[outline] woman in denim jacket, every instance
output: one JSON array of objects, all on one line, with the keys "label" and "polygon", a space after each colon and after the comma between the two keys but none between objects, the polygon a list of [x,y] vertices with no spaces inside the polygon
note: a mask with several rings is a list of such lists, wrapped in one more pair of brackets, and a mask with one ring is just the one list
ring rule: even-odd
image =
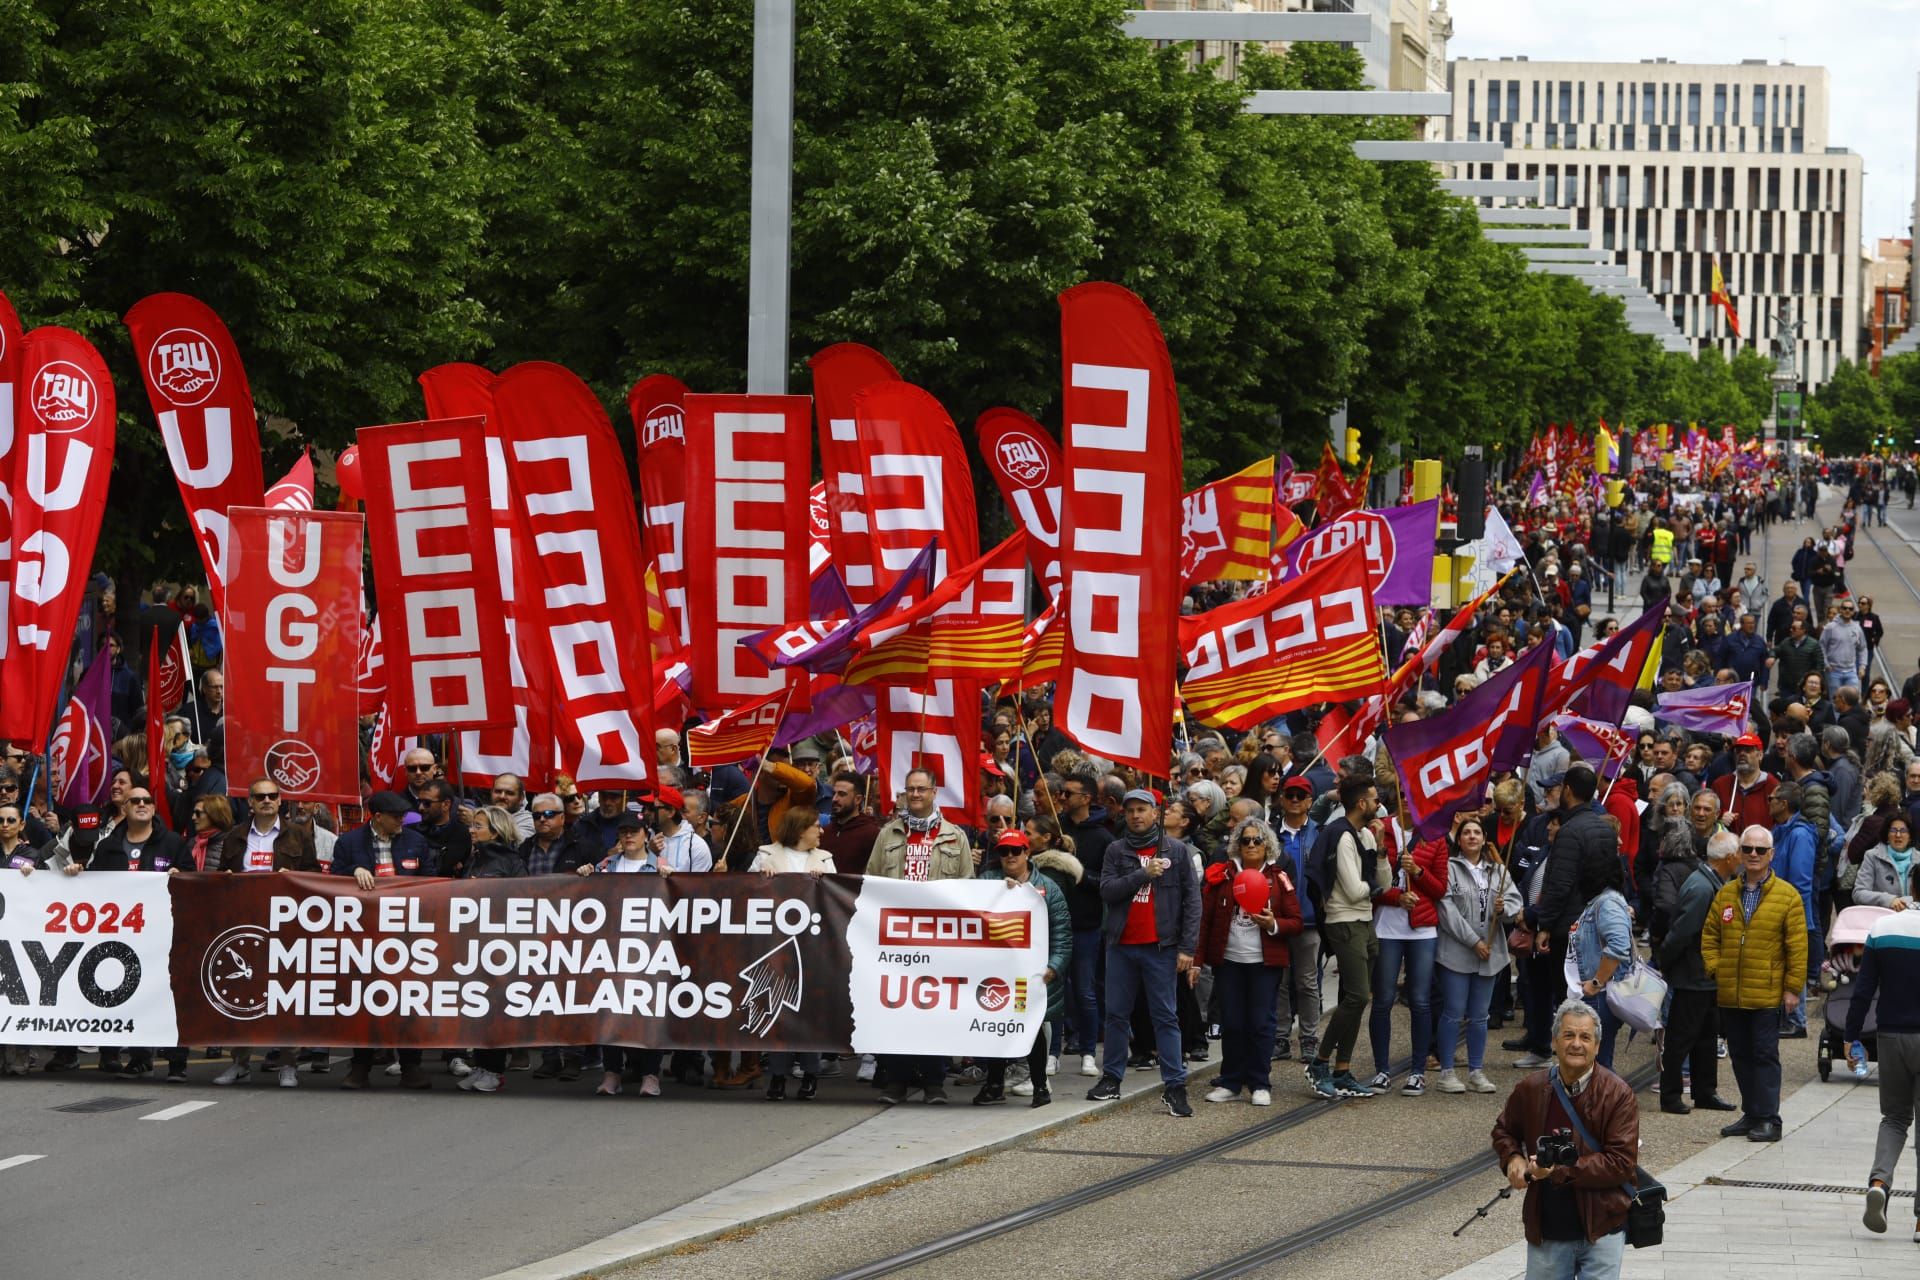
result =
[{"label": "woman in denim jacket", "polygon": [[1571,934],[1566,962],[1566,976],[1570,994],[1576,992],[1597,1011],[1601,1023],[1602,1039],[1597,1061],[1611,1070],[1616,1035],[1621,1024],[1606,1002],[1605,987],[1618,970],[1633,963],[1632,912],[1622,892],[1625,884],[1624,865],[1618,856],[1584,859],[1579,868],[1578,892],[1587,902]]}]

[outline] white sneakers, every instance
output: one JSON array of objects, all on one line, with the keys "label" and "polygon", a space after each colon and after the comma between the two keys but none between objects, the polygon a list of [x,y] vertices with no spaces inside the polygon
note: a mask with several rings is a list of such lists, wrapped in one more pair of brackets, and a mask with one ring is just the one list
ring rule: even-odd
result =
[{"label": "white sneakers", "polygon": [[1100,1071],[1092,1054],[1082,1054],[1080,1062],[1080,1075],[1088,1078],[1096,1078],[1100,1075]]},{"label": "white sneakers", "polygon": [[299,1083],[297,1068],[291,1065],[284,1065],[278,1068],[278,1086],[284,1089],[297,1088]]},{"label": "white sneakers", "polygon": [[1238,1092],[1225,1086],[1216,1086],[1205,1095],[1205,1100],[1210,1103],[1223,1103],[1237,1100],[1239,1096]]},{"label": "white sneakers", "polygon": [[1266,1107],[1272,1105],[1272,1095],[1269,1089],[1256,1089],[1251,1092],[1250,1104],[1257,1107]]},{"label": "white sneakers", "polygon": [[857,1079],[862,1082],[870,1082],[875,1078],[877,1063],[875,1055],[862,1055],[860,1065],[857,1072]]},{"label": "white sneakers", "polygon": [[1050,1077],[1058,1074],[1059,1066],[1059,1058],[1055,1055],[1049,1055],[1046,1064],[1046,1073]]},{"label": "white sneakers", "polygon": [[396,1060],[388,1064],[385,1069],[385,1074],[390,1077],[399,1077],[402,1073],[402,1067],[396,1057]]},{"label": "white sneakers", "polygon": [[1467,1086],[1472,1092],[1486,1094],[1499,1092],[1499,1088],[1486,1074],[1483,1070],[1470,1071],[1467,1080]]},{"label": "white sneakers", "polygon": [[1033,1097],[1034,1089],[1033,1082],[1029,1079],[1020,1081],[1009,1086],[1006,1091],[1010,1096],[1025,1097]]},{"label": "white sneakers", "polygon": [[462,1090],[487,1093],[498,1092],[501,1088],[503,1083],[500,1075],[488,1070],[476,1068],[466,1077],[461,1080],[457,1087]]},{"label": "white sneakers", "polygon": [[474,1069],[470,1062],[463,1056],[457,1055],[450,1058],[448,1065],[449,1074],[457,1078],[464,1078],[470,1075]]},{"label": "white sneakers", "polygon": [[645,1097],[659,1097],[661,1093],[661,1083],[658,1075],[644,1075],[638,1089],[639,1095]]},{"label": "white sneakers", "polygon": [[250,1065],[238,1062],[234,1062],[211,1082],[216,1085],[232,1085],[249,1079],[251,1075]]},{"label": "white sneakers", "polygon": [[1435,1087],[1438,1092],[1450,1094],[1464,1094],[1467,1090],[1467,1085],[1460,1079],[1456,1070],[1451,1068],[1447,1068],[1438,1073],[1435,1083]]}]

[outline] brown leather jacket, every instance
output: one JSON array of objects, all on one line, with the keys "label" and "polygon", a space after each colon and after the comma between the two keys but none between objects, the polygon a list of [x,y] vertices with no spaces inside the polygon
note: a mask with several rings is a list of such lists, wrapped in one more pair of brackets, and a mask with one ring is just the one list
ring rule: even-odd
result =
[{"label": "brown leather jacket", "polygon": [[[1630,1086],[1613,1072],[1596,1064],[1588,1086],[1572,1099],[1581,1122],[1603,1149],[1597,1152],[1575,1137],[1580,1156],[1571,1170],[1555,1170],[1554,1177],[1573,1186],[1589,1243],[1624,1227],[1630,1199],[1621,1188],[1634,1177],[1639,1141],[1638,1103]],[[1558,1069],[1551,1067],[1528,1074],[1514,1087],[1492,1131],[1492,1144],[1502,1175],[1513,1155],[1532,1155],[1534,1141],[1547,1130],[1548,1104],[1553,1092],[1548,1073]],[[1524,1230],[1529,1244],[1542,1244],[1538,1187],[1529,1184],[1523,1207]]]},{"label": "brown leather jacket", "polygon": [[[318,860],[313,837],[309,829],[283,821],[274,842],[272,871],[318,872],[322,869]],[[246,871],[247,834],[251,821],[245,819],[214,840],[209,846],[208,871],[241,872]]]}]

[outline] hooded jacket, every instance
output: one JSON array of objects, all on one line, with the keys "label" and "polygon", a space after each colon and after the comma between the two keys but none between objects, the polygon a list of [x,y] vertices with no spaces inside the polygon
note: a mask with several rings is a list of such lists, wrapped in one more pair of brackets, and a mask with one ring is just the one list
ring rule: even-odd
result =
[{"label": "hooded jacket", "polygon": [[[1438,904],[1437,962],[1451,972],[1489,976],[1503,972],[1509,961],[1507,925],[1521,920],[1523,904],[1519,889],[1497,858],[1485,855],[1478,864],[1487,884],[1483,892],[1467,859],[1454,855],[1448,864],[1445,893]],[[1488,959],[1480,960],[1475,945],[1484,940],[1490,947]]]}]

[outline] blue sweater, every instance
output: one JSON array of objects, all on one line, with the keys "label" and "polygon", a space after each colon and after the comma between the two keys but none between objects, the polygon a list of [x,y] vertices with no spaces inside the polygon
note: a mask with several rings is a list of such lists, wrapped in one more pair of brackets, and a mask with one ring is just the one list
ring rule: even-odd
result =
[{"label": "blue sweater", "polygon": [[1877,1025],[1879,1033],[1920,1034],[1920,909],[1893,913],[1876,921],[1869,931],[1859,972],[1855,978],[1847,1015],[1846,1036],[1849,1041],[1861,1038],[1868,1009],[1878,994]]}]

